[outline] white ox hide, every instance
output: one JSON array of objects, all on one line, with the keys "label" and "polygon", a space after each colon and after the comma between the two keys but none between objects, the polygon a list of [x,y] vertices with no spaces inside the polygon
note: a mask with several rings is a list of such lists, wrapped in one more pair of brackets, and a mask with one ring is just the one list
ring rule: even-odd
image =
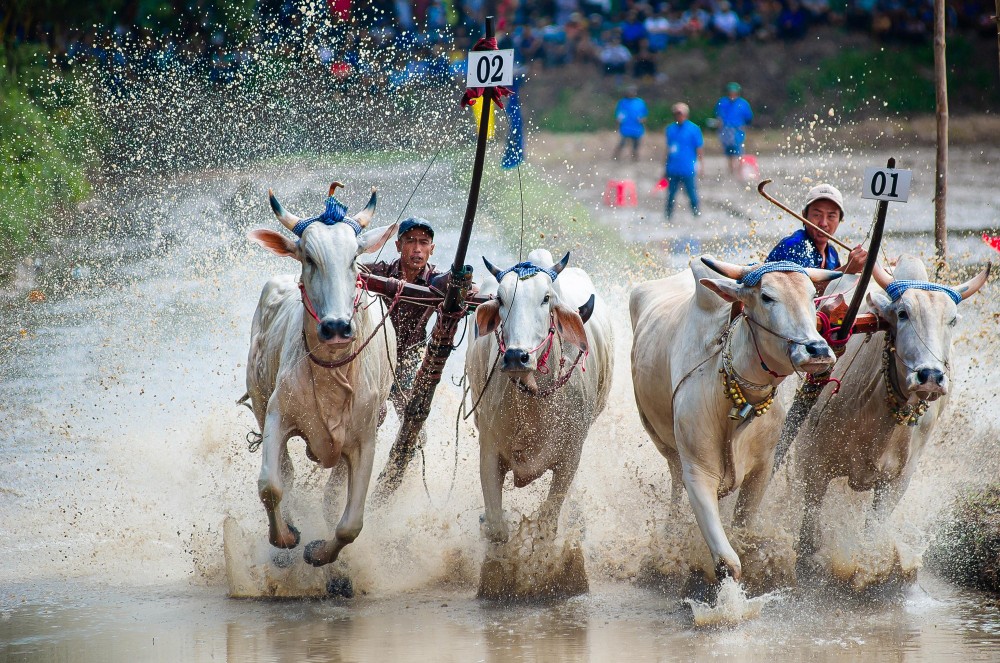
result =
[{"label": "white ox hide", "polygon": [[[317,362],[332,364],[350,357],[376,328],[379,306],[369,307],[371,297],[365,292],[358,307],[354,306],[359,255],[378,249],[392,234],[396,225],[374,229],[359,235],[346,223],[325,224],[319,221],[307,225],[298,242],[272,230],[252,230],[249,238],[275,254],[299,260],[306,298],[301,297],[296,276],[290,275],[275,276],[264,286],[252,324],[247,371],[247,389],[262,436],[262,464],[257,487],[268,518],[270,544],[279,548],[295,548],[301,536],[281,511],[282,496],[294,479],[286,442],[295,435],[307,441],[307,457],[328,469],[347,462],[348,493],[345,511],[331,540],[314,541],[305,547],[304,560],[317,567],[334,561],[343,547],[356,539],[362,529],[364,507],[371,475],[380,415],[392,383],[392,370],[381,337],[367,346],[354,360],[339,367],[326,367]],[[271,205],[282,224],[291,230],[300,219],[284,210],[272,194]],[[373,216],[376,200],[374,189],[369,205],[353,219],[365,228]],[[383,326],[390,355],[394,357],[395,335],[390,324]],[[317,321],[305,305],[312,305]]]},{"label": "white ox hide", "polygon": [[[722,386],[723,350],[721,335],[728,325],[732,302],[741,302],[744,312],[759,324],[754,330],[761,356],[771,370],[783,376],[799,370],[815,374],[834,363],[834,354],[816,330],[815,284],[839,277],[840,273],[813,269],[802,272],[772,272],[764,274],[759,284],[749,287],[733,282],[751,269],[704,257],[690,261],[691,268],[670,277],[641,284],[630,295],[630,311],[633,328],[632,373],[635,396],[642,423],[661,454],[667,459],[671,475],[672,500],[678,503],[683,485],[713,558],[717,580],[726,575],[741,579],[741,562],[726,535],[720,518],[719,499],[739,489],[733,522],[737,527],[752,524],[770,479],[772,461],[784,412],[777,401],[765,412],[742,424],[728,416],[734,405]],[[758,391],[742,388],[748,403],[766,402],[769,391],[782,381],[763,369],[746,317],[736,322],[731,335],[732,368],[742,379],[768,388]],[[729,278],[715,279],[708,266]]]},{"label": "white ox hide", "polygon": [[[819,535],[816,517],[830,481],[844,475],[853,491],[874,491],[872,517],[884,522],[901,499],[929,437],[948,401],[953,331],[959,317],[956,304],[946,293],[909,288],[894,303],[873,283],[866,297],[868,309],[889,325],[891,331],[878,333],[869,343],[861,334],[850,340],[832,375],[842,383],[836,396],[831,388],[824,389],[808,416],[796,440],[797,473],[804,481],[805,512],[799,539],[799,555],[813,554],[816,549]],[[899,403],[917,407],[922,399],[928,404],[915,425],[899,424],[889,407],[883,357],[887,332],[895,350],[889,364],[893,389]],[[894,279],[927,281],[927,272],[921,260],[904,255],[891,278],[878,264],[874,273],[875,281],[884,288]],[[989,266],[976,277],[955,289],[965,300],[986,282]]]},{"label": "white ox hide", "polygon": [[[487,278],[480,292],[484,295],[496,294],[496,299],[477,308],[478,339],[470,345],[465,363],[473,395],[483,394],[474,415],[480,442],[480,473],[485,506],[485,536],[493,542],[505,542],[509,535],[502,508],[502,489],[505,476],[512,471],[515,487],[525,487],[551,469],[552,479],[548,495],[539,512],[543,533],[555,535],[561,508],[580,461],[583,444],[591,425],[606,404],[613,373],[614,342],[609,310],[597,295],[589,277],[582,269],[564,267],[569,256],[555,266],[550,252],[538,249],[529,254],[528,261],[541,266],[553,265],[558,274],[555,283],[543,272],[522,280],[512,271],[498,284],[494,278]],[[590,352],[576,367],[566,385],[546,396],[559,372],[560,360],[565,359],[564,373],[569,370],[582,348]],[[537,371],[552,322],[557,329],[547,361],[548,374]],[[498,327],[507,351],[499,357],[500,348],[493,332]],[[489,374],[496,361],[497,369],[491,380]],[[487,263],[494,275],[498,272]]]}]

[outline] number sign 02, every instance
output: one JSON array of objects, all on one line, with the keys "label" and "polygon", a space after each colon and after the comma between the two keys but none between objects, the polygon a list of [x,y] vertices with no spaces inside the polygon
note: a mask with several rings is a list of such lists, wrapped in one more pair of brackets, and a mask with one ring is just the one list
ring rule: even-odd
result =
[{"label": "number sign 02", "polygon": [[467,87],[486,87],[509,86],[513,84],[514,55],[512,49],[485,51],[471,51],[468,56],[467,67]]},{"label": "number sign 02", "polygon": [[908,170],[868,167],[864,174],[862,198],[901,202],[907,202],[910,187],[912,172]]}]

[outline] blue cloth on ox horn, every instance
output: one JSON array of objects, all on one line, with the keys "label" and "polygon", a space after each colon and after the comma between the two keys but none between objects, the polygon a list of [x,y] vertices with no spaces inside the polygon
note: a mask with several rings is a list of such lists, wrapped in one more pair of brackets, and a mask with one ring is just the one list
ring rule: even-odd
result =
[{"label": "blue cloth on ox horn", "polygon": [[745,274],[736,281],[745,286],[754,286],[758,284],[764,274],[777,271],[806,273],[805,269],[800,265],[794,262],[788,261],[774,261],[761,264]]},{"label": "blue cloth on ox horn", "polygon": [[544,273],[548,275],[552,281],[555,281],[558,275],[553,269],[540,267],[530,262],[522,262],[498,273],[496,277],[499,284],[506,275],[512,272],[516,273],[519,280],[524,280],[533,276],[538,273]]},{"label": "blue cloth on ox horn", "polygon": [[333,196],[329,196],[325,203],[325,209],[323,213],[317,216],[302,220],[297,223],[292,230],[294,234],[300,237],[308,225],[318,221],[328,225],[333,225],[337,223],[344,223],[352,227],[356,235],[360,235],[362,231],[362,227],[353,219],[347,216],[347,206],[343,203]]},{"label": "blue cloth on ox horn", "polygon": [[890,298],[893,302],[897,301],[901,296],[905,290],[913,288],[928,291],[938,291],[947,294],[957,305],[962,301],[962,297],[960,293],[951,287],[930,282],[913,280],[894,280],[885,289]]}]

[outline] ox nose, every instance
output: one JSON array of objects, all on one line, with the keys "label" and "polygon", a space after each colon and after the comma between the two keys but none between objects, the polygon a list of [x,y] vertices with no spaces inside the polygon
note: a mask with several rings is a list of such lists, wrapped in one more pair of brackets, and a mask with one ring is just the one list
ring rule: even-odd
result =
[{"label": "ox nose", "polygon": [[917,377],[920,384],[928,384],[928,383],[940,385],[943,383],[944,377],[943,371],[936,369],[926,368],[922,368],[917,371]]},{"label": "ox nose", "polygon": [[530,357],[529,353],[525,350],[521,349],[507,349],[503,355],[502,370],[527,370]]},{"label": "ox nose", "polygon": [[325,341],[329,341],[334,338],[349,339],[354,335],[351,326],[351,321],[347,319],[338,318],[336,319],[325,319],[319,324],[318,333],[320,340]]},{"label": "ox nose", "polygon": [[819,341],[814,341],[805,344],[805,351],[812,357],[818,357],[827,356],[830,352],[829,347],[825,342]]}]

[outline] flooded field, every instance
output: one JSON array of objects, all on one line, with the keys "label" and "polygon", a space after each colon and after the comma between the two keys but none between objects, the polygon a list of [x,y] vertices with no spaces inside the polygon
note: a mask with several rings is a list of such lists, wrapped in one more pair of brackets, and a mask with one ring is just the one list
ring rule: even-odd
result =
[{"label": "flooded field", "polygon": [[[563,526],[582,548],[591,590],[578,598],[507,606],[474,599],[486,547],[480,534],[478,451],[471,420],[455,426],[465,345],[454,354],[435,401],[424,458],[416,458],[400,492],[385,505],[369,507],[363,532],[334,565],[354,582],[355,599],[229,599],[229,593],[321,597],[327,576],[305,565],[297,548],[291,568],[274,567],[256,487],[261,458],[246,449],[254,419],[234,402],[243,392],[250,321],[260,288],[270,275],[297,271],[297,263],[271,256],[244,239],[248,229],[278,226],[267,208],[265,191],[272,186],[289,209],[304,216],[318,212],[330,179],[348,182],[343,198],[356,211],[373,183],[382,193],[376,224],[393,222],[428,162],[426,156],[405,155],[274,164],[177,176],[144,194],[101,198],[82,214],[124,220],[63,241],[34,276],[35,297],[17,291],[0,305],[0,661],[402,660],[663,660],[725,657],[738,659],[995,660],[1000,642],[1000,604],[995,598],[948,584],[922,569],[913,584],[858,595],[821,573],[771,597],[758,617],[731,627],[696,628],[683,590],[691,570],[708,555],[685,501],[678,512],[669,507],[669,472],[639,423],[630,385],[627,293],[632,282],[674,271],[686,263],[688,252],[712,251],[732,260],[751,259],[796,225],[765,208],[754,192],[723,180],[721,157],[707,161],[704,217],[662,224],[662,195],[648,194],[659,171],[635,172],[643,199],[636,209],[609,210],[599,205],[607,163],[583,164],[593,185],[564,193],[552,204],[581,205],[593,215],[592,227],[560,220],[556,238],[524,237],[525,250],[543,245],[555,254],[574,247],[574,263],[589,270],[618,322],[615,377],[610,404],[592,430],[563,514]],[[993,283],[963,306],[955,348],[956,375],[951,405],[882,541],[867,541],[861,527],[869,498],[834,484],[823,512],[829,528],[828,559],[840,551],[896,548],[918,562],[938,519],[956,491],[997,479],[1000,467],[995,448],[1000,420],[992,404],[1000,379],[992,364],[1000,294]],[[1000,148],[953,152],[950,207],[956,263],[970,265],[992,257],[979,232],[1000,226],[995,200]],[[449,264],[465,204],[467,157],[446,156],[434,164],[406,211],[438,224],[436,263]],[[914,175],[913,202],[889,214],[887,252],[930,255],[932,152],[894,154]],[[517,174],[488,174],[484,211],[468,255],[479,272],[481,254],[506,267],[517,260],[519,209],[494,203],[517,190]],[[291,507],[307,542],[327,528],[319,496],[327,477],[306,460],[300,440],[289,444],[298,475]],[[765,499],[762,530],[775,541],[789,541],[801,515],[793,476],[785,469],[776,476]],[[831,178],[848,189],[866,165],[885,163],[886,153],[823,157],[812,164],[811,179]],[[773,158],[763,175],[791,202],[805,190],[799,155]],[[524,489],[505,488],[509,522],[531,514],[549,487],[545,478]],[[850,194],[851,219],[840,232],[861,241],[873,206]],[[379,433],[375,470],[382,466],[399,423],[391,413]],[[594,246],[595,227],[614,229],[622,241]],[[543,177],[563,184],[568,176],[552,169]],[[522,176],[542,179],[543,173],[524,168]]]}]

